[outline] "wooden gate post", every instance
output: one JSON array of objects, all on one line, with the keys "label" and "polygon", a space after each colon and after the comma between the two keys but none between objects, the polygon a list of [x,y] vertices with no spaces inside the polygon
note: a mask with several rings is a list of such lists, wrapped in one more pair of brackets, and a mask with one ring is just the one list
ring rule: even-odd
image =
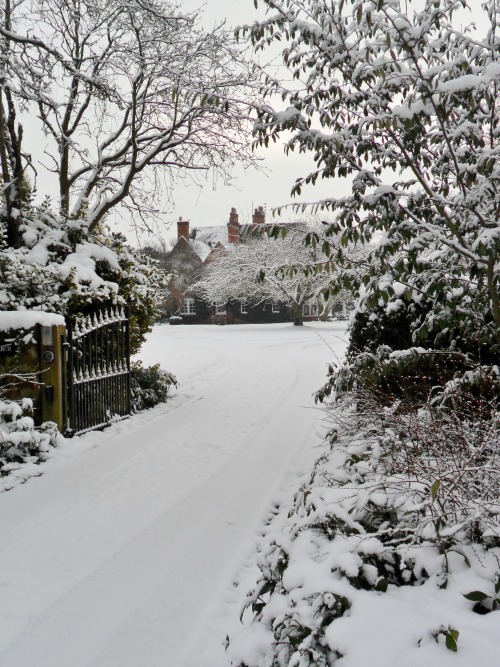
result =
[{"label": "wooden gate post", "polygon": [[35,424],[39,425],[46,421],[54,421],[62,433],[66,427],[66,414],[65,403],[66,387],[65,350],[63,346],[66,330],[65,320],[61,315],[47,312],[30,310],[31,311],[0,311],[0,373],[2,394],[7,400],[19,401],[26,398],[32,400]]},{"label": "wooden gate post", "polygon": [[40,375],[42,383],[41,404],[42,422],[49,421],[55,422],[61,433],[65,432],[67,419],[66,396],[66,351],[65,347],[66,327],[58,324],[58,326],[40,326]]}]

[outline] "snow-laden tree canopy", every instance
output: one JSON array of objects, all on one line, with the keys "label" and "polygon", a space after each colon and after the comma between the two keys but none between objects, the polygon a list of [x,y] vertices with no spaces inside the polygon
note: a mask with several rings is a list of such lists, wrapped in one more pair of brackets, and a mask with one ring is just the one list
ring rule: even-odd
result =
[{"label": "snow-laden tree canopy", "polygon": [[[257,143],[266,145],[287,130],[292,133],[285,150],[311,151],[317,170],[296,182],[292,191],[299,194],[303,186],[323,178],[347,179],[352,185],[350,195],[316,202],[315,209],[330,209],[336,215],[332,233],[342,232],[347,242],[379,241],[371,251],[370,270],[363,275],[349,270],[339,277],[356,288],[364,282],[364,308],[388,300],[392,309],[407,300],[427,300],[431,305],[420,332],[423,338],[431,331],[454,338],[453,329],[460,329],[460,334],[499,344],[500,159],[498,89],[500,78],[499,0],[478,3],[465,0],[427,0],[423,2],[395,0],[261,0],[269,10],[265,21],[242,29],[243,34],[249,34],[258,50],[278,41],[282,46],[282,62],[293,77],[290,84],[264,73],[262,81],[270,103],[260,107],[254,130]],[[280,111],[274,101],[279,94],[287,107]],[[478,29],[463,26],[478,17]],[[342,252],[333,251],[340,263]]]},{"label": "snow-laden tree canopy", "polygon": [[[195,285],[196,292],[208,302],[224,303],[230,300],[244,300],[254,304],[262,303],[267,301],[284,303],[290,308],[295,325],[302,325],[302,306],[313,299],[317,303],[319,313],[328,312],[332,305],[328,290],[331,278],[328,259],[319,248],[304,245],[304,237],[308,229],[304,226],[295,226],[285,234],[286,228],[276,229],[279,233],[275,239],[265,233],[250,235],[240,244],[214,252],[202,278]],[[313,262],[316,266],[316,270],[310,269]],[[325,266],[320,268],[321,262],[325,262]]]}]

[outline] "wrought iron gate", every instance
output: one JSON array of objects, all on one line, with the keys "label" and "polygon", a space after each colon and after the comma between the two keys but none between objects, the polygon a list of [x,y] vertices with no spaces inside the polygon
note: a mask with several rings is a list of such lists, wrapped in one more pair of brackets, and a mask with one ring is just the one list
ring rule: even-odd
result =
[{"label": "wrought iron gate", "polygon": [[128,312],[120,307],[111,307],[67,324],[68,362],[67,373],[68,401],[67,435],[80,434],[90,430],[101,428],[130,414],[130,357]]}]

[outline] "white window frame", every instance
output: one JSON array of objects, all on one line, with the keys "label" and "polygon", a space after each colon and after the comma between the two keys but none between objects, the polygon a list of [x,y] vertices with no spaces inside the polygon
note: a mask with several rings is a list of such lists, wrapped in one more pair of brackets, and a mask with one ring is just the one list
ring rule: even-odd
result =
[{"label": "white window frame", "polygon": [[216,303],[215,306],[215,314],[218,315],[226,315],[227,313],[227,308],[226,303]]},{"label": "white window frame", "polygon": [[196,306],[195,299],[193,298],[184,298],[183,301],[181,308],[181,311],[180,311],[182,315],[196,315]]},{"label": "white window frame", "polygon": [[248,301],[246,300],[241,300],[240,305],[240,312],[243,314],[248,314]]},{"label": "white window frame", "polygon": [[317,302],[313,300],[309,300],[309,301],[303,304],[303,316],[308,317],[318,317],[318,315],[319,311]]},{"label": "white window frame", "polygon": [[272,313],[279,313],[280,311],[280,307],[278,302],[272,302]]}]

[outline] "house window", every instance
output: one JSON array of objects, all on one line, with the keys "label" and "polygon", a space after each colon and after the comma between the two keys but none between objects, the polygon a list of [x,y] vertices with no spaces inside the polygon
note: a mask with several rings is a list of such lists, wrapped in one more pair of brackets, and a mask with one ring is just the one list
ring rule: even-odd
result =
[{"label": "house window", "polygon": [[310,312],[311,316],[317,316],[318,314],[318,307],[316,303],[312,303],[314,304],[310,304]]},{"label": "house window", "polygon": [[243,314],[247,314],[248,312],[248,301],[246,300],[242,300],[241,303],[241,313]]},{"label": "house window", "polygon": [[216,316],[217,315],[226,315],[227,313],[226,304],[224,303],[217,303],[215,307]]},{"label": "house window", "polygon": [[310,314],[310,307],[307,303],[303,305],[303,316],[309,316]]},{"label": "house window", "polygon": [[277,302],[273,302],[272,305],[272,312],[275,313],[279,313],[280,309],[279,307],[279,303]]},{"label": "house window", "polygon": [[195,315],[196,313],[195,299],[189,298],[185,298],[183,301],[181,309],[181,314],[184,315]]}]

